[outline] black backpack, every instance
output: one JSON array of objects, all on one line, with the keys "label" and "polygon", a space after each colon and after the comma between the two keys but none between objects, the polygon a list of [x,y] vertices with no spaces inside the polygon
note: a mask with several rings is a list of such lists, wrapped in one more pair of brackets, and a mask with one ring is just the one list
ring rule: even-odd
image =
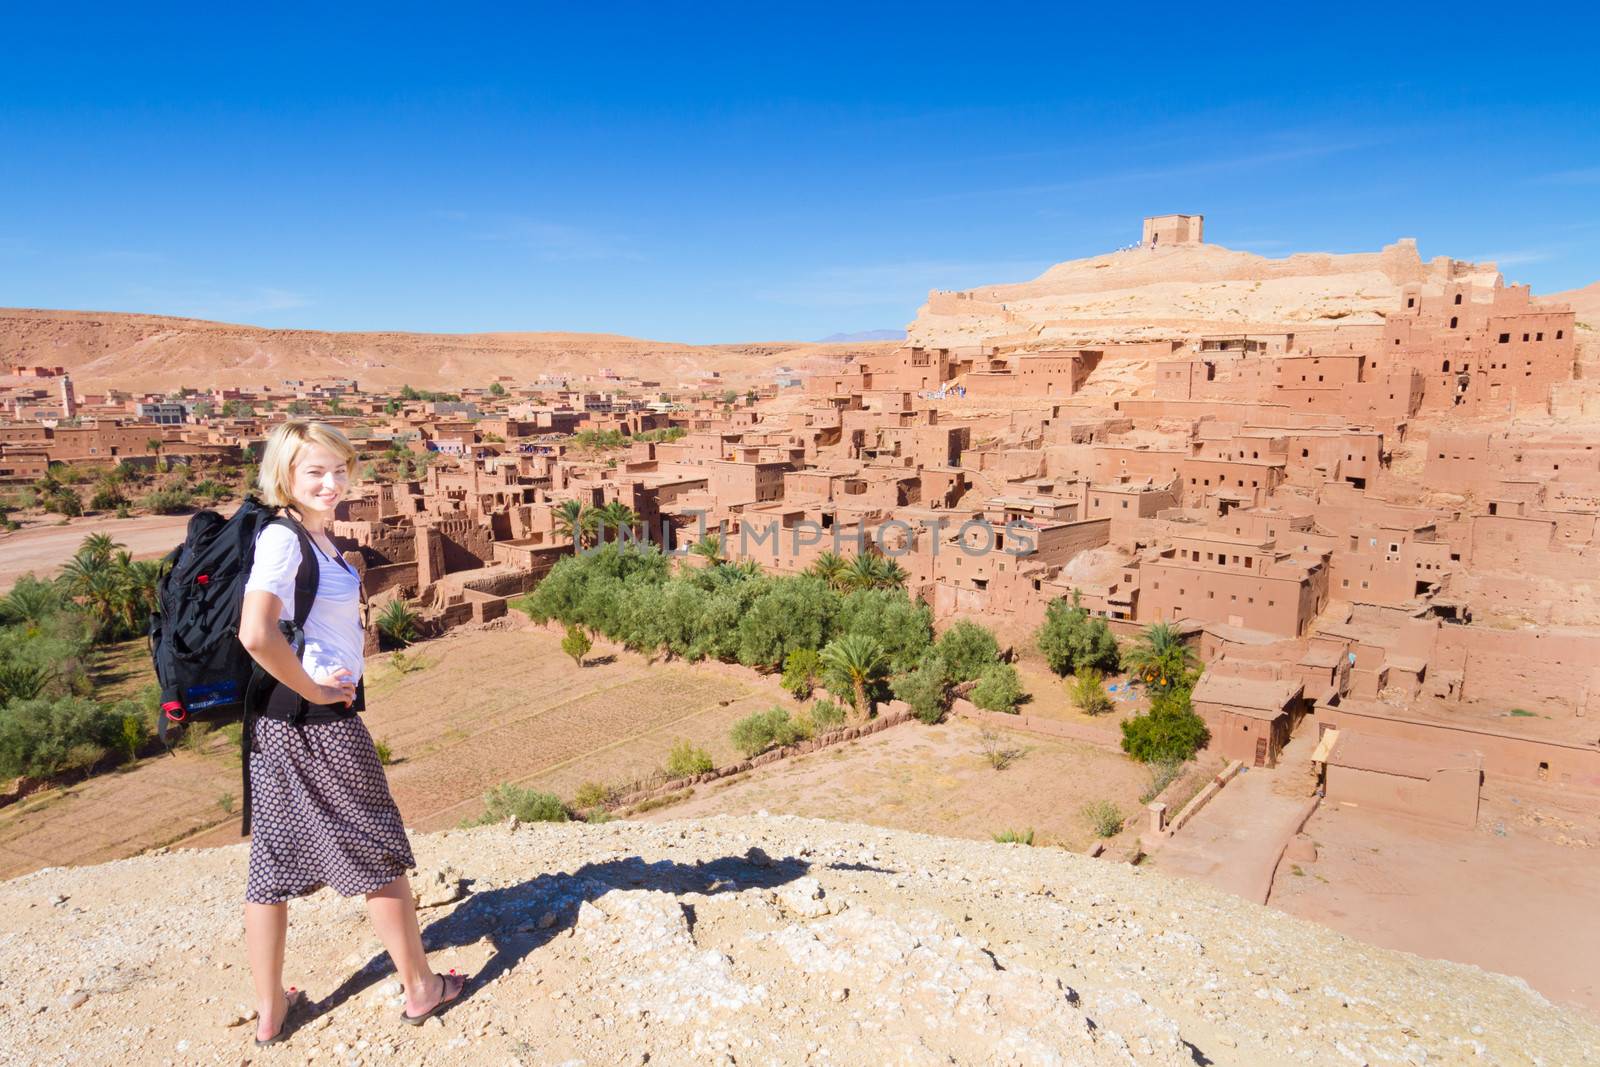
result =
[{"label": "black backpack", "polygon": [[157,586],[158,603],[149,623],[149,647],[160,688],[162,714],[157,730],[164,744],[170,723],[217,719],[257,709],[277,682],[258,666],[238,638],[244,589],[253,564],[256,536],[273,522],[289,525],[301,540],[302,560],[296,576],[294,621],[280,620],[279,626],[299,654],[303,649],[303,628],[316,594],[319,576],[316,553],[302,525],[250,495],[229,519],[212,510],[200,510],[189,521],[184,542],[165,557],[164,573]]}]

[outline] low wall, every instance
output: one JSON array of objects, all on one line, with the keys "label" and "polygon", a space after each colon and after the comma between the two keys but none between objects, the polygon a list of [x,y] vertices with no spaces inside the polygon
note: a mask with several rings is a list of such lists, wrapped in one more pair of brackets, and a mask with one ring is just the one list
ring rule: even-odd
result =
[{"label": "low wall", "polygon": [[796,744],[772,749],[751,758],[697,775],[678,779],[623,795],[607,806],[611,811],[684,790],[690,787],[745,773],[755,768],[795,756],[805,754],[870,735],[914,719],[910,707],[898,701],[892,701],[882,705],[878,715],[866,723],[837,729]]},{"label": "low wall", "polygon": [[1233,760],[1189,801],[1165,826],[1164,835],[1170,837],[1185,825],[1239,773],[1243,765],[1241,761]]},{"label": "low wall", "polygon": [[1121,733],[1080,724],[1024,714],[1008,714],[980,709],[967,700],[958,698],[951,703],[951,714],[980,725],[1006,729],[1022,730],[1058,738],[1080,741],[1116,751],[1121,752]]}]

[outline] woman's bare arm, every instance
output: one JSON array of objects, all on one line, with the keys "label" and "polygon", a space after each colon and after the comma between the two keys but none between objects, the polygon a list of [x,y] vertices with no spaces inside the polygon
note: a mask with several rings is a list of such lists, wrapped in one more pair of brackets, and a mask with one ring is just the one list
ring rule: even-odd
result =
[{"label": "woman's bare arm", "polygon": [[285,685],[313,704],[350,703],[354,699],[355,683],[347,680],[349,672],[342,668],[337,683],[330,685],[320,684],[309,675],[287,639],[277,625],[284,603],[276,594],[259,590],[248,590],[243,597],[239,635],[240,642],[258,664],[279,683]]}]

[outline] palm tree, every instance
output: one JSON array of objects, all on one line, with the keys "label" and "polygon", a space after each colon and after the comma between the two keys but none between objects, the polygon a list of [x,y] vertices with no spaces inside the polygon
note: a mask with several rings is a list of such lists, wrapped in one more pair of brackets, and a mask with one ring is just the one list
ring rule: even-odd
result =
[{"label": "palm tree", "polygon": [[698,540],[690,549],[690,553],[698,556],[706,560],[709,566],[715,566],[723,561],[721,536],[716,533],[710,533]]},{"label": "palm tree", "polygon": [[0,624],[11,625],[21,624],[32,630],[61,608],[61,596],[59,588],[48,582],[36,580],[30,575],[25,575],[4,598],[0,598]]},{"label": "palm tree", "polygon": [[126,547],[121,543],[116,541],[109,535],[102,533],[94,533],[85,537],[76,553],[79,556],[87,556],[100,562],[109,561],[112,551]]},{"label": "palm tree", "polygon": [[1148,687],[1157,692],[1165,692],[1182,686],[1189,681],[1191,672],[1200,662],[1185,644],[1178,628],[1166,622],[1158,622],[1149,626],[1133,645],[1122,654],[1122,664],[1134,675],[1143,680]]},{"label": "palm tree", "polygon": [[878,587],[878,566],[876,557],[865,551],[851,558],[843,574],[844,585],[849,589],[870,589]]},{"label": "palm tree", "polygon": [[839,679],[847,682],[853,690],[857,722],[865,722],[870,713],[869,689],[888,674],[888,656],[876,639],[866,634],[849,634],[835,640],[822,649],[819,657],[825,667]]},{"label": "palm tree", "polygon": [[394,645],[404,647],[417,640],[417,614],[402,598],[390,599],[379,614],[376,623],[381,636]]},{"label": "palm tree", "polygon": [[909,573],[892,559],[884,558],[879,564],[879,587],[891,589],[903,587],[909,578]]},{"label": "palm tree", "polygon": [[845,582],[845,577],[849,566],[841,555],[831,551],[825,551],[818,556],[811,566],[807,569],[807,573],[819,578],[836,590],[843,589]]},{"label": "palm tree", "polygon": [[590,509],[577,499],[571,499],[560,502],[554,512],[556,533],[571,539],[575,556],[580,549],[587,534],[594,530],[594,521]]},{"label": "palm tree", "polygon": [[638,515],[630,508],[619,500],[613,500],[593,510],[597,530],[602,533],[607,530],[615,531],[616,537],[620,541],[625,530],[630,536],[635,532],[640,520]]}]

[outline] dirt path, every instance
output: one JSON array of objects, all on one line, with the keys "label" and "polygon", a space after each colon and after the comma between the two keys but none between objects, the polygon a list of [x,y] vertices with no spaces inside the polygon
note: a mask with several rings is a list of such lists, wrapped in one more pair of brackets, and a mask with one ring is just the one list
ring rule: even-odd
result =
[{"label": "dirt path", "polygon": [[1273,887],[1270,905],[1378,945],[1469,963],[1521,977],[1552,1000],[1578,1004],[1600,1015],[1600,929],[1592,910],[1600,894],[1600,818],[1592,809],[1572,811],[1574,798],[1555,793],[1541,799],[1536,786],[1487,784],[1477,829],[1432,824],[1401,815],[1337,804],[1321,807],[1305,828],[1317,849],[1317,860],[1283,864]]},{"label": "dirt path", "polygon": [[1312,798],[1304,783],[1304,765],[1315,743],[1309,730],[1286,745],[1278,769],[1245,768],[1177,834],[1156,844],[1147,863],[1165,872],[1200,880],[1256,903],[1264,903],[1270,891],[1274,870],[1284,847],[1302,823]]},{"label": "dirt path", "polygon": [[[71,557],[85,537],[95,533],[105,533],[124,545],[136,559],[160,558],[181,542],[190,516],[186,514],[171,516],[142,516],[122,520],[108,514],[71,520],[67,525],[41,525],[10,532],[0,532],[0,594],[4,593],[24,574],[32,572],[41,577],[53,576],[62,563]],[[225,514],[231,514],[234,504],[220,509]]]}]

